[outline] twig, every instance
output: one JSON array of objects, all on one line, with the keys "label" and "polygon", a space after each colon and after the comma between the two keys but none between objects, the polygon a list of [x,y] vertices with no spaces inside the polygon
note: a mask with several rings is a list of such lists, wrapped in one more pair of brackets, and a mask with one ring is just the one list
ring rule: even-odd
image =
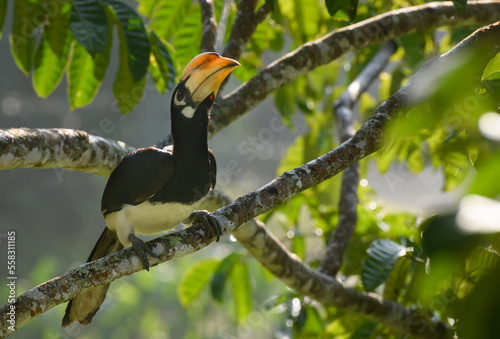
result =
[{"label": "twig", "polygon": [[203,30],[201,41],[201,52],[216,52],[217,25],[216,19],[214,13],[214,7],[213,0],[199,0],[201,11],[201,15]]},{"label": "twig", "polygon": [[[357,187],[359,180],[359,163],[355,163],[345,169],[343,174],[340,194],[340,198],[338,212],[339,216],[337,225],[332,234],[327,245],[325,256],[319,265],[318,270],[325,274],[335,277],[342,263],[343,255],[356,226],[357,218]],[[355,104],[359,99],[362,93],[366,91],[387,64],[390,57],[397,49],[397,45],[391,40],[378,52],[370,62],[333,104],[333,112],[338,124],[340,142],[343,142],[351,138],[355,134],[354,123],[354,116],[352,109]]]},{"label": "twig", "polygon": [[432,3],[411,7],[389,12],[337,30],[328,34],[321,38],[305,44],[272,63],[247,82],[218,101],[218,105],[213,109],[209,137],[213,136],[230,123],[252,109],[274,91],[298,77],[307,73],[311,70],[334,60],[345,53],[391,40],[397,37],[418,31],[422,31],[443,26],[462,26],[487,24],[500,20],[500,1],[467,3],[467,7],[463,12],[457,13],[452,2]]}]

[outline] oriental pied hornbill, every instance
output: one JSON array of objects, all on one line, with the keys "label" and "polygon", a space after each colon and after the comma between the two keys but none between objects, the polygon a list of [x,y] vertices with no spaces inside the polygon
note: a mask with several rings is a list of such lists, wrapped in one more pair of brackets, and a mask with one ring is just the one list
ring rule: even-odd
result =
[{"label": "oriental pied hornbill", "polygon": [[[164,149],[150,148],[139,149],[125,156],[110,176],[104,191],[101,204],[101,209],[107,225],[87,260],[92,261],[110,254],[126,246],[133,246],[145,269],[149,270],[149,262],[146,254],[157,257],[144,242],[134,234],[153,234],[172,229],[184,220],[190,223],[197,221],[205,226],[208,234],[220,236],[220,226],[212,215],[205,211],[195,211],[211,188],[215,187],[216,165],[214,156],[207,144],[207,130],[209,122],[209,114],[221,83],[232,70],[239,65],[237,61],[222,57],[215,53],[204,53],[194,58],[186,67],[181,76],[179,83],[173,92],[171,103],[171,132],[173,139],[173,146]],[[72,299],[68,304],[63,321],[64,328],[75,321],[85,325],[89,324],[102,303],[110,284],[97,287]]]}]

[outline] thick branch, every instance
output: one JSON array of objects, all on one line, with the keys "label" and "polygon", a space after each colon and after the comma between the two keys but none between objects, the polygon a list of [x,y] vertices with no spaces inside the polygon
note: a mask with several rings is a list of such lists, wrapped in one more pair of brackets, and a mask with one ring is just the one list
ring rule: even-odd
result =
[{"label": "thick branch", "polygon": [[[357,221],[357,187],[359,180],[359,162],[354,164],[345,169],[343,174],[340,194],[338,223],[329,240],[325,256],[318,267],[318,270],[323,273],[334,277],[340,268],[345,250],[352,235]],[[355,133],[354,124],[354,116],[352,109],[361,96],[378,76],[388,62],[390,57],[397,50],[397,45],[391,40],[379,51],[364,69],[339,97],[333,104],[333,112],[337,121],[340,139],[343,142],[351,138]]]},{"label": "thick branch", "polygon": [[[347,167],[382,147],[383,127],[389,120],[400,117],[404,102],[410,102],[406,89],[422,81],[429,79],[428,75],[436,72],[435,63],[431,63],[414,76],[400,91],[380,105],[373,116],[363,124],[353,137],[328,153],[293,170],[286,172],[265,186],[238,199],[233,203],[214,212],[222,228],[224,234],[235,230],[240,226],[261,214],[271,210],[300,192],[332,177]],[[295,258],[282,247],[268,235],[264,234],[262,226],[257,233],[242,229],[239,236],[246,236],[255,248],[255,256],[278,277],[292,288],[329,305],[350,310],[378,321],[392,328],[423,338],[443,338],[446,333],[445,326],[414,311],[405,309],[396,303],[383,300],[377,296],[369,293],[361,293],[345,288],[333,279],[316,272]],[[112,282],[120,277],[142,270],[142,266],[134,251],[128,248],[101,259],[84,265],[37,287],[16,298],[16,327],[20,327],[32,318],[96,286]],[[205,238],[205,229],[200,226],[194,226],[185,230],[150,241],[149,245],[160,258],[149,258],[152,265],[194,252],[208,245],[213,239]],[[453,59],[462,52],[467,52],[485,44],[490,47],[487,53],[481,53],[482,59],[477,59],[479,70],[500,48],[496,40],[500,32],[500,25],[496,24],[478,31],[436,61],[442,65]],[[0,336],[11,334],[7,328],[9,303],[0,309]],[[273,255],[266,255],[272,246],[277,249]]]},{"label": "thick branch", "polygon": [[214,7],[213,0],[199,0],[201,11],[201,15],[203,30],[201,41],[201,52],[216,52],[217,24],[214,13]]},{"label": "thick branch", "polygon": [[212,114],[210,129],[210,136],[217,134],[220,130],[253,108],[274,91],[313,69],[331,62],[345,53],[377,44],[411,33],[444,26],[462,26],[487,24],[500,20],[500,1],[468,3],[465,11],[457,13],[452,2],[433,3],[392,11],[337,30],[321,38],[303,45],[267,66],[261,72],[219,101]]},{"label": "thick branch", "polygon": [[135,149],[119,141],[114,141],[96,136],[90,135],[83,131],[78,131],[67,129],[40,129],[14,128],[7,130],[0,130],[0,169],[29,168],[62,168],[108,176],[124,155]]}]

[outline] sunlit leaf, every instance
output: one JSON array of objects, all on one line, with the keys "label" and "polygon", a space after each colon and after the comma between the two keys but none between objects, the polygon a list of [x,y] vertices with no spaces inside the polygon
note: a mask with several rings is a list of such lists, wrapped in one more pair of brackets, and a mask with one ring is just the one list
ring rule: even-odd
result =
[{"label": "sunlit leaf", "polygon": [[162,2],[166,2],[165,1],[159,0],[137,0],[138,4],[137,9],[138,12],[149,20],[150,20],[153,13],[157,6],[159,6]]},{"label": "sunlit leaf", "polygon": [[97,53],[103,53],[107,43],[109,26],[107,16],[101,0],[73,0],[70,28],[74,36],[79,43],[86,48],[89,53],[93,56]]},{"label": "sunlit leaf", "polygon": [[188,268],[183,275],[177,288],[177,294],[180,304],[185,307],[189,306],[197,297],[209,282],[212,275],[220,263],[220,260],[214,259],[205,259],[197,262]]},{"label": "sunlit leaf", "polygon": [[239,323],[244,322],[253,309],[251,292],[252,292],[249,274],[248,269],[248,265],[244,262],[238,262],[234,267],[231,274],[232,292],[236,308],[236,317]]},{"label": "sunlit leaf", "polygon": [[394,267],[398,258],[406,254],[405,247],[390,240],[386,239],[382,239],[372,242],[367,251],[367,257],[362,261],[361,278],[365,291],[371,291],[384,282],[388,278]]},{"label": "sunlit leaf", "polygon": [[68,54],[73,37],[69,28],[71,13],[71,3],[65,3],[60,7],[60,11],[56,14],[52,16],[42,30],[42,37],[35,55],[33,76],[32,78],[33,86],[38,96],[45,98],[50,95],[60,82],[65,71],[68,58]]},{"label": "sunlit leaf", "polygon": [[[193,2],[190,0],[175,0],[153,1],[150,0],[146,1],[142,0],[138,8],[139,12],[149,19],[149,26],[158,36],[167,41],[168,41],[172,38],[173,34],[183,26],[183,21],[188,19],[188,13]],[[201,23],[199,15],[196,19]]]},{"label": "sunlit leaf", "polygon": [[189,9],[184,18],[184,20],[180,26],[175,29],[172,38],[172,43],[177,53],[176,57],[181,66],[184,67],[195,56],[200,53],[200,42],[202,34],[202,27],[200,17],[200,6],[197,4],[193,4]]},{"label": "sunlit leaf", "polygon": [[303,43],[313,38],[318,32],[321,16],[319,2],[315,1],[299,0],[294,1],[278,0],[278,2],[281,14],[286,20],[286,24],[292,36],[297,43]]},{"label": "sunlit leaf", "polygon": [[149,37],[139,16],[134,10],[120,1],[114,0],[106,0],[106,2],[112,6],[116,14],[116,17],[119,23],[120,37],[124,37],[125,41],[121,40],[121,45],[126,45],[127,51],[129,68],[134,82],[140,81],[147,73],[149,63],[150,47]]},{"label": "sunlit leaf", "polygon": [[70,104],[70,110],[80,108],[89,104],[94,98],[104,78],[109,62],[112,43],[112,29],[110,29],[106,47],[102,53],[97,53],[94,59],[84,47],[76,41],[74,42],[71,58],[68,67],[67,75],[68,85],[68,100]]},{"label": "sunlit leaf", "polygon": [[469,193],[481,195],[493,198],[498,196],[500,189],[500,182],[498,179],[499,170],[500,166],[500,156],[497,155],[493,157],[488,161],[480,165],[477,169],[477,173],[474,174],[472,179],[469,185]]},{"label": "sunlit leaf", "polygon": [[24,72],[27,76],[30,74],[36,49],[36,39],[34,32],[43,22],[45,19],[45,15],[36,0],[18,0],[13,2],[14,6],[12,30],[9,40],[12,55],[19,69]]},{"label": "sunlit leaf", "polygon": [[496,80],[500,79],[500,53],[499,53],[492,59],[490,61],[486,67],[482,76],[482,81],[492,80]]}]

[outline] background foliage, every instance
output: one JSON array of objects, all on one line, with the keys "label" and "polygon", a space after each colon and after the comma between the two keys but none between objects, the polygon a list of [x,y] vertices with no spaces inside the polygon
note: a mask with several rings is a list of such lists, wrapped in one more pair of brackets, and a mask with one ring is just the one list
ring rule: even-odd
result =
[{"label": "background foliage", "polygon": [[[500,60],[498,54],[485,69],[480,84],[474,88],[460,80],[473,60],[467,60],[452,74],[440,80],[439,88],[430,101],[412,107],[405,120],[390,130],[386,147],[361,163],[361,176],[364,180],[358,191],[358,224],[348,246],[338,278],[346,285],[357,290],[372,291],[388,299],[421,309],[456,327],[459,338],[492,337],[497,326],[493,315],[498,314],[498,220],[492,221],[498,215],[500,186],[497,175],[500,164],[498,127],[489,135],[483,127],[486,112],[496,112],[492,119],[498,123]],[[129,3],[113,0],[17,0],[9,4],[13,19],[8,36],[12,55],[18,68],[31,79],[34,91],[42,98],[50,97],[65,77],[69,110],[77,110],[91,103],[96,97],[113,60],[118,63],[112,86],[117,108],[124,114],[142,114],[134,109],[142,99],[149,79],[161,94],[172,89],[182,69],[199,50],[202,28],[199,3],[188,0],[145,0]],[[324,337],[351,338],[399,337],[383,327],[342,311],[327,307],[287,289],[249,256],[241,246],[230,239],[211,252],[206,251],[115,282],[103,307],[89,328],[72,330],[68,335],[84,338],[243,337],[310,338]],[[291,130],[300,132],[280,159],[276,175],[315,158],[338,145],[331,104],[372,58],[380,46],[373,46],[349,54],[309,73],[276,91],[273,98],[282,120]],[[240,60],[242,66],[233,73],[240,83],[251,79],[276,53],[283,54],[331,31],[394,9],[425,3],[421,1],[350,1],[278,0],[266,2],[273,11],[258,27]],[[300,194],[261,218],[298,257],[315,267],[322,258],[324,246],[337,223],[340,177],[336,177]],[[431,30],[402,37],[396,41],[399,47],[376,85],[361,97],[358,109],[361,122],[371,115],[375,107],[398,89],[429,59],[447,51],[477,27]],[[366,179],[375,167],[393,184],[408,178],[390,172],[391,165],[404,163],[406,173],[416,175],[428,169],[442,175],[443,190],[455,192],[456,203],[429,219],[429,211],[402,211],[389,207]],[[58,311],[43,315],[47,320],[36,319],[11,337],[20,338],[41,331],[46,338],[63,336],[57,325],[63,311],[61,306]],[[23,284],[26,289],[60,274],[57,259],[41,255]],[[226,25],[219,38],[221,46],[227,41],[237,12],[238,1],[215,1],[215,14],[220,26]],[[6,1],[1,1],[0,24],[4,22],[8,9]],[[458,0],[453,2],[458,10],[463,10],[467,2]],[[466,224],[457,224],[457,216],[462,216]],[[480,217],[470,206],[485,213]]]}]

